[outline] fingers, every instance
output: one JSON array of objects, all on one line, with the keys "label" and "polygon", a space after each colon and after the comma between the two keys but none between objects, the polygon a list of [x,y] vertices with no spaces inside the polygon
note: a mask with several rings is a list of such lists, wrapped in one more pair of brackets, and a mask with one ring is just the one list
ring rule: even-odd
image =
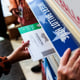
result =
[{"label": "fingers", "polygon": [[24,47],[28,47],[30,41],[28,39],[28,41],[23,43],[22,45],[23,49]]},{"label": "fingers", "polygon": [[30,54],[28,50],[28,48],[26,48],[25,51],[27,51],[27,59],[30,59],[31,58]]},{"label": "fingers", "polygon": [[80,65],[79,68],[78,73],[80,77]]},{"label": "fingers", "polygon": [[24,41],[21,42],[24,43]]},{"label": "fingers", "polygon": [[15,10],[12,10],[12,12],[15,16],[16,15]]},{"label": "fingers", "polygon": [[75,62],[73,66],[73,70],[75,73],[79,73],[78,72],[80,68],[80,55],[77,60]]},{"label": "fingers", "polygon": [[58,79],[56,80],[67,80],[63,78],[65,78],[65,74],[63,77],[62,74],[63,76],[62,72],[64,72],[62,70],[64,65],[66,65],[70,56],[71,52],[71,49],[69,47],[64,53],[64,54],[61,59],[60,61],[60,65],[58,69]]},{"label": "fingers", "polygon": [[19,14],[19,13],[18,9],[14,8],[13,10],[12,8],[12,14],[14,14],[16,16],[20,15]]},{"label": "fingers", "polygon": [[[79,80],[80,77],[80,48],[79,48],[74,52],[73,56],[70,57],[70,54],[71,54],[71,50],[68,48],[65,52],[62,58],[61,58],[60,65],[58,69],[58,80],[73,80],[73,79]],[[69,57],[70,57],[70,58]]]},{"label": "fingers", "polygon": [[31,57],[29,53],[27,53],[27,55],[26,59],[30,59]]},{"label": "fingers", "polygon": [[71,49],[69,47],[64,53],[64,54],[61,59],[60,64],[61,65],[66,65],[70,56],[71,52]]},{"label": "fingers", "polygon": [[61,80],[61,74],[58,74],[57,78],[58,76],[57,80]]},{"label": "fingers", "polygon": [[61,71],[62,67],[59,66],[57,73],[57,80],[62,80],[62,69]]},{"label": "fingers", "polygon": [[27,48],[26,49],[26,50],[22,52],[26,55],[25,56],[24,55],[25,59],[30,59],[31,57],[29,52]]},{"label": "fingers", "polygon": [[30,43],[29,39],[27,42],[22,42],[22,44],[19,48],[19,50],[25,50],[25,48],[29,46],[29,41]]},{"label": "fingers", "polygon": [[73,65],[77,59],[78,57],[79,55],[80,57],[80,48],[78,48],[74,53],[72,57],[69,59],[68,66],[71,66],[69,67],[73,66]]}]

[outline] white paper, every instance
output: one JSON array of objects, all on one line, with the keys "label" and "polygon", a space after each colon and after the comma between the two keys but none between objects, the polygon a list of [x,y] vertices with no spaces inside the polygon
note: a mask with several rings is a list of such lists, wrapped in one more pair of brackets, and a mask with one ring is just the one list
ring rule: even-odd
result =
[{"label": "white paper", "polygon": [[49,41],[45,35],[42,31],[41,29],[37,29],[37,30],[32,31],[22,34],[22,37],[25,43],[27,40],[30,40],[30,44],[28,49],[29,49],[30,54],[33,61],[39,60],[43,58],[48,56],[49,55],[53,54],[55,52],[51,45],[50,45]]}]

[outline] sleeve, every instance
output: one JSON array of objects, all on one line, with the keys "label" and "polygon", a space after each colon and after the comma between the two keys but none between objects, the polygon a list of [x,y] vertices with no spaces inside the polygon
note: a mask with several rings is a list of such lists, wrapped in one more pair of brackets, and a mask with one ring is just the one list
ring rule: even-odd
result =
[{"label": "sleeve", "polygon": [[12,9],[18,8],[18,6],[16,0],[9,0],[10,3],[9,10],[11,13]]},{"label": "sleeve", "polygon": [[6,75],[10,72],[11,64],[8,60],[6,56],[4,57],[0,57],[0,78],[3,73]]}]

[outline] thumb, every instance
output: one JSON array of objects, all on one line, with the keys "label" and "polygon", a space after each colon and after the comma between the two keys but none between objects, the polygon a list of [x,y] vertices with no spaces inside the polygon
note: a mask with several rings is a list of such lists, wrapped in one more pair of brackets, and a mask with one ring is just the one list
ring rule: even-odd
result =
[{"label": "thumb", "polygon": [[29,45],[29,41],[30,43],[29,39],[28,41],[23,43],[22,46],[22,48],[28,47]]}]

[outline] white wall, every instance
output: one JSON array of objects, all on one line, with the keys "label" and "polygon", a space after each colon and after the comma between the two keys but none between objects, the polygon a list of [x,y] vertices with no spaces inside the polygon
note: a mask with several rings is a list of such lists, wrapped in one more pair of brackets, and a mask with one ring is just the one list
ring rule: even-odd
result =
[{"label": "white wall", "polygon": [[6,17],[12,15],[9,11],[9,4],[10,6],[9,0],[1,0],[3,12],[4,17]]}]

